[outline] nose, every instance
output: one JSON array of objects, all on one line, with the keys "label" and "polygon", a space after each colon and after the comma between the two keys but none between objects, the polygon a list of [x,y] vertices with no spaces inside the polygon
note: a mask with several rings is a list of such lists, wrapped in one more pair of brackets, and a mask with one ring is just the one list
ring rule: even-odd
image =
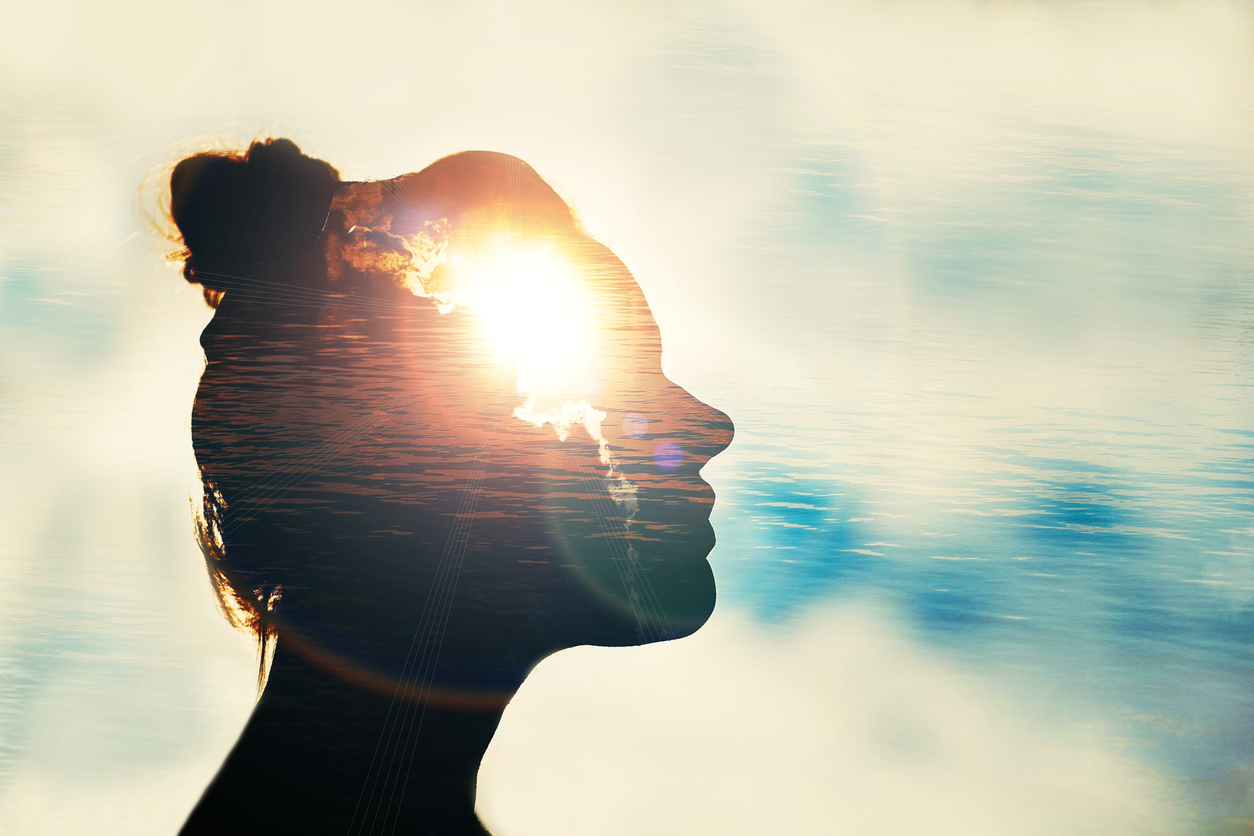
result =
[{"label": "nose", "polygon": [[735,430],[731,418],[725,413],[703,402],[681,387],[674,386],[683,405],[682,412],[685,418],[681,433],[685,452],[695,461],[698,470],[707,462],[727,448],[733,440]]}]

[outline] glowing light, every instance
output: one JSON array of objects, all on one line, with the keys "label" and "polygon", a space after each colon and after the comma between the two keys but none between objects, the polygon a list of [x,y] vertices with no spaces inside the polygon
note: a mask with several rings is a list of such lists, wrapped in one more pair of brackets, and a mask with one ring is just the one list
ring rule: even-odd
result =
[{"label": "glowing light", "polygon": [[648,432],[649,423],[646,417],[639,413],[630,413],[622,419],[622,429],[624,434],[632,438],[640,438]]},{"label": "glowing light", "polygon": [[565,441],[574,426],[583,426],[601,448],[601,461],[610,465],[610,456],[600,429],[606,413],[596,410],[584,397],[601,392],[600,381],[588,379],[595,366],[595,327],[592,302],[577,269],[550,244],[501,236],[479,247],[458,247],[444,258],[445,267],[421,293],[437,300],[442,312],[464,307],[479,318],[492,349],[518,372],[518,392],[527,396],[526,402],[514,410],[514,416],[537,426],[552,425],[559,438]]},{"label": "glowing light", "polygon": [[518,369],[521,391],[584,392],[587,375],[582,373],[593,350],[591,303],[575,269],[550,246],[504,240],[473,254],[450,253],[447,290],[437,294],[443,302],[471,309],[481,320],[492,349]]},{"label": "glowing light", "polygon": [[654,460],[658,467],[665,471],[673,471],[681,465],[683,460],[683,452],[679,445],[669,441],[665,441],[658,444],[654,451]]},{"label": "glowing light", "polygon": [[[527,399],[513,411],[513,416],[537,427],[550,425],[563,442],[576,427],[582,427],[598,445],[601,462],[607,466],[607,488],[612,498],[633,517],[636,509],[635,486],[616,471],[614,459],[601,430],[607,413],[597,409],[586,399],[601,394],[595,305],[578,269],[551,244],[502,236],[478,246],[462,244],[451,251],[431,250],[443,269],[416,274],[415,293],[434,299],[443,313],[462,307],[478,317],[491,348],[518,371],[517,391]],[[643,428],[647,431],[648,420],[637,414]]]}]

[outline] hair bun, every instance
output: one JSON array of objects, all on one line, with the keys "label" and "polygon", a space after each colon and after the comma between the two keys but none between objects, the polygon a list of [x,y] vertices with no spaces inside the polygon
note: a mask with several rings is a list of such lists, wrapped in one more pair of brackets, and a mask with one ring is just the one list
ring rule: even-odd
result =
[{"label": "hair bun", "polygon": [[340,175],[326,162],[304,155],[294,143],[284,138],[253,143],[245,154],[200,153],[180,161],[171,175],[171,213],[188,251],[183,272],[188,281],[203,285],[208,295],[239,286],[263,264],[289,260],[310,246],[320,236]]}]

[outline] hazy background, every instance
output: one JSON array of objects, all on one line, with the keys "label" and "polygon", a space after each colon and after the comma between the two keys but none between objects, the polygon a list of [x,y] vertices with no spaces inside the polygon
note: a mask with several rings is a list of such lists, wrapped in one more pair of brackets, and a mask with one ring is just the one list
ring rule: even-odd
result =
[{"label": "hazy background", "polygon": [[174,834],[251,710],[256,662],[250,643],[219,618],[191,532],[189,411],[202,361],[197,336],[209,314],[139,210],[138,185],[182,152],[286,135],[351,178],[390,177],[467,147],[519,154],[556,185],[637,276],[663,329],[668,375],[737,420],[737,442],[705,470],[717,493],[719,611],[693,639],[633,650],[574,649],[544,662],[510,707],[481,773],[479,811],[499,836],[582,834],[1254,834],[1254,331],[1254,4],[957,2],[419,4],[10,3],[0,10],[0,830],[17,834]]}]

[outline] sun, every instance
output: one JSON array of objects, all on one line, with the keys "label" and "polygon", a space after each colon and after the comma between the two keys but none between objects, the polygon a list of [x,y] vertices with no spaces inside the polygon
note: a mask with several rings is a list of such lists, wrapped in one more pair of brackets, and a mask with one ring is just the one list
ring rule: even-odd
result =
[{"label": "sun", "polygon": [[478,320],[487,344],[500,360],[517,370],[518,392],[527,398],[515,415],[534,424],[552,423],[563,439],[573,425],[583,424],[593,438],[600,440],[600,415],[587,399],[601,390],[598,354],[598,319],[596,301],[583,272],[553,243],[501,235],[476,246],[465,244],[450,248],[426,295],[435,298],[444,312],[462,308]]},{"label": "sun", "polygon": [[480,320],[486,336],[495,353],[518,369],[520,384],[533,391],[539,389],[561,392],[582,388],[578,373],[589,361],[593,352],[593,312],[588,292],[575,267],[550,245],[502,241],[468,257],[451,254],[449,266],[459,274],[454,289],[455,301],[471,310]]},{"label": "sun", "polygon": [[553,243],[502,235],[476,246],[464,243],[444,251],[439,268],[430,275],[430,281],[415,282],[416,293],[436,301],[442,313],[464,310],[479,321],[488,348],[517,372],[517,391],[524,401],[513,410],[513,416],[537,427],[550,426],[563,442],[579,426],[597,443],[615,501],[632,506],[635,488],[616,472],[614,456],[601,430],[608,413],[596,408],[591,400],[603,393],[603,381],[611,364],[599,353],[604,350],[597,299],[584,272]]}]

